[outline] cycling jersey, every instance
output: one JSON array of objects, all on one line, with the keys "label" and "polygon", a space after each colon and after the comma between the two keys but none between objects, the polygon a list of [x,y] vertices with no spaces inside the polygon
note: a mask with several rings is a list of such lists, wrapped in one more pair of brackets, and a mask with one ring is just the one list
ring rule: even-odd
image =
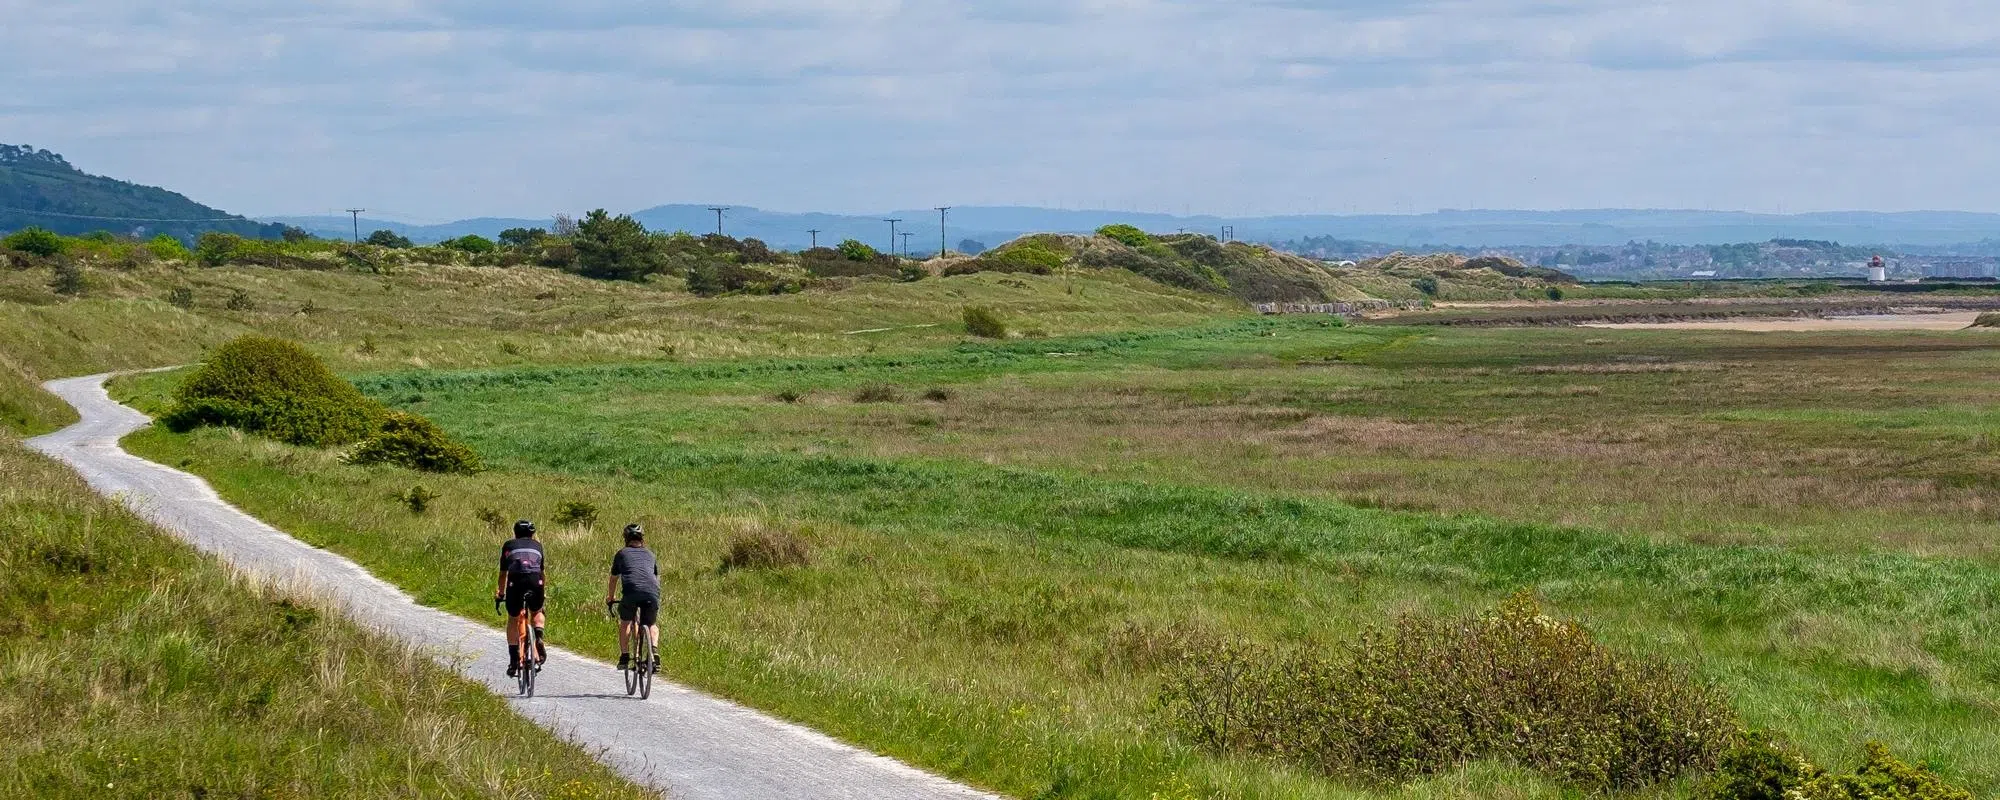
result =
[{"label": "cycling jersey", "polygon": [[540,584],[544,568],[544,555],[541,543],[533,538],[522,537],[508,540],[501,549],[499,570],[508,574],[510,583],[525,582],[524,579],[531,578],[533,583]]}]

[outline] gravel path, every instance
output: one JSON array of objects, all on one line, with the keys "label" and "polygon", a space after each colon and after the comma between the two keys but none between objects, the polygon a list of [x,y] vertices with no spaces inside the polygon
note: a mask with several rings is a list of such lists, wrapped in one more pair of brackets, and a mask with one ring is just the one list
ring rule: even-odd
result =
[{"label": "gravel path", "polygon": [[627,777],[679,800],[755,800],[763,798],[868,798],[872,800],[993,797],[747,708],[660,680],[648,702],[626,697],[620,673],[612,666],[552,647],[534,699],[519,700],[512,680],[504,677],[505,649],[502,631],[415,603],[408,595],[340,556],[303,543],[227,504],[200,478],[127,454],[117,444],[122,437],[151,423],[145,415],[112,401],[103,387],[107,374],[49,382],[45,387],[76,407],[82,418],[76,425],[29,441],[29,446],[75,467],[96,491],[119,500],[149,521],[246,572],[290,582],[342,605],[352,618],[434,653],[438,661],[508,698],[518,712],[586,748]]}]

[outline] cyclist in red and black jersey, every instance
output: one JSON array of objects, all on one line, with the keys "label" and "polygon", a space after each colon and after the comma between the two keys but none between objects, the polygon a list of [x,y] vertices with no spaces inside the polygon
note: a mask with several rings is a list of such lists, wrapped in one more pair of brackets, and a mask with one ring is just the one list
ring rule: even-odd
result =
[{"label": "cyclist in red and black jersey", "polygon": [[[515,537],[503,544],[500,555],[496,602],[504,602],[509,617],[507,632],[509,658],[508,677],[515,677],[522,666],[519,658],[520,642],[527,634],[527,627],[532,623],[538,642],[545,641],[543,630],[545,619],[543,612],[546,587],[546,565],[542,545],[536,538],[536,529],[532,521],[520,520],[514,526]],[[528,666],[539,669],[539,662],[547,660],[545,644],[536,653],[537,664]]]}]

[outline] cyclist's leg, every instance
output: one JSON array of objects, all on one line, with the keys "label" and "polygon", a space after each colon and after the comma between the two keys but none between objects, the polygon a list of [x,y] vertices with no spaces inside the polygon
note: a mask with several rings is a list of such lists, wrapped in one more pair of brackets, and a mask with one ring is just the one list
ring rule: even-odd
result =
[{"label": "cyclist's leg", "polygon": [[622,669],[630,665],[634,633],[636,629],[636,606],[631,602],[632,598],[628,595],[618,602],[616,610],[618,621],[618,641],[620,653],[619,667]]},{"label": "cyclist's leg", "polygon": [[636,622],[643,627],[652,655],[652,667],[656,669],[660,664],[657,616],[659,608],[659,601],[656,596],[643,601],[638,611]]},{"label": "cyclist's leg", "polygon": [[528,607],[532,614],[532,625],[534,629],[536,650],[534,655],[538,664],[546,661],[546,648],[545,617],[543,610],[545,591],[542,587],[536,587],[531,592],[528,598]]}]

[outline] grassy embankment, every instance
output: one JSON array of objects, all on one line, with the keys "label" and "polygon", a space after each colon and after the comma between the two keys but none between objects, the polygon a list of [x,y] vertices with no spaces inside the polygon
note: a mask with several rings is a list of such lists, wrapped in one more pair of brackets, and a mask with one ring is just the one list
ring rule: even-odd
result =
[{"label": "grassy embankment", "polygon": [[[535,267],[404,267],[383,275],[241,267],[199,269],[152,266],[126,270],[88,270],[90,289],[79,299],[53,294],[43,270],[0,271],[0,393],[0,426],[31,432],[48,431],[73,419],[65,405],[33,387],[42,380],[113,369],[161,366],[198,360],[205,349],[252,331],[301,341],[342,371],[808,355],[844,355],[897,351],[949,343],[963,336],[959,313],[967,305],[996,307],[1016,332],[1057,335],[1182,325],[1244,310],[1232,299],[1168,289],[1123,272],[1102,272],[1070,282],[1047,276],[978,275],[910,283],[860,281],[837,291],[818,290],[773,297],[694,298],[669,279],[639,284],[589,280]],[[184,309],[166,302],[171,290],[192,288],[194,305]]]},{"label": "grassy embankment", "polygon": [[590,758],[512,713],[504,701],[434,665],[425,657],[365,633],[282,587],[252,586],[89,491],[73,474],[10,440],[0,439],[0,555],[9,589],[0,595],[0,716],[8,720],[7,746],[0,749],[0,791],[15,797],[416,797],[591,798],[648,796]]},{"label": "grassy embankment", "polygon": [[[1623,650],[1683,660],[1725,689],[1751,723],[1787,732],[1823,763],[1848,762],[1859,740],[1876,737],[1983,792],[2000,785],[1999,571],[1980,528],[1992,520],[1991,367],[1998,345],[1983,334],[1762,336],[1657,332],[1341,329],[1287,319],[1143,336],[1103,336],[889,356],[387,376],[362,382],[385,401],[418,409],[477,446],[497,470],[463,479],[340,466],[328,455],[217,434],[143,434],[134,445],[154,458],[191,465],[260,516],[361,561],[427,602],[480,618],[486,555],[496,537],[476,512],[543,517],[572,499],[599,506],[597,523],[547,527],[555,564],[592,564],[609,556],[618,524],[642,517],[661,532],[670,674],[921,764],[1023,796],[1352,796],[1369,790],[1189,752],[1152,728],[1153,654],[1163,643],[1219,635],[1292,643],[1336,640],[1403,610],[1472,610],[1528,586]],[[553,626],[563,643],[611,656],[591,567],[559,573]],[[813,565],[784,571],[718,571],[718,557],[735,531],[788,530],[813,543]],[[1552,796],[1560,790],[1506,766],[1477,765],[1399,791],[1410,796]],[[444,495],[428,514],[412,515],[393,498],[417,481]],[[859,386],[896,384],[898,403],[851,403]],[[1450,511],[1454,517],[1357,507],[1340,499]],[[931,386],[949,390],[945,402],[918,399]]]}]

